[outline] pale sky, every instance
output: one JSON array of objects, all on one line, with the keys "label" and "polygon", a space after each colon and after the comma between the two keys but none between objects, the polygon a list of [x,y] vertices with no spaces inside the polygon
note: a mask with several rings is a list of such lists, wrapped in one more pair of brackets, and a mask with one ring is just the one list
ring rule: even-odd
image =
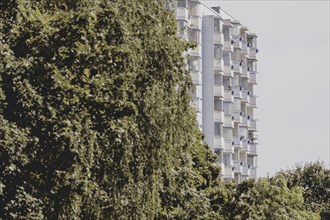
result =
[{"label": "pale sky", "polygon": [[258,119],[258,134],[259,138],[258,155],[258,176],[264,176],[268,173],[271,175],[282,169],[292,168],[296,163],[301,163],[320,160],[329,165],[330,154],[329,149],[329,1],[205,1],[201,1],[209,6],[219,6],[258,35],[258,47],[260,51],[258,55],[258,84],[255,88],[256,93],[259,97],[257,101],[258,107],[255,114]]}]

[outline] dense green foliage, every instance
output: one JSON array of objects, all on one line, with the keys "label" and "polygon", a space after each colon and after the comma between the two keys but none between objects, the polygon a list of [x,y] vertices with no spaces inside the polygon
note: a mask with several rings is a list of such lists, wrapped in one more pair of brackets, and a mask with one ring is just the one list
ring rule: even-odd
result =
[{"label": "dense green foliage", "polygon": [[[306,169],[280,174],[270,179],[250,180],[240,184],[221,181],[220,168],[215,165],[215,157],[206,145],[202,144],[202,136],[197,126],[195,113],[191,108],[189,95],[191,80],[182,54],[190,46],[176,36],[176,25],[173,12],[167,8],[164,0],[57,0],[5,0],[0,2],[0,203],[0,219],[290,219],[317,219],[317,215],[328,201],[329,185],[329,171],[321,171],[307,179],[302,178]],[[313,183],[319,187],[315,192]],[[322,205],[318,206],[318,201],[322,201]]]},{"label": "dense green foliage", "polygon": [[[164,0],[97,1],[72,0],[50,1],[16,1],[3,2],[1,6],[0,74],[0,112],[0,146],[1,166],[0,216],[5,219],[24,217],[31,219],[126,219],[183,218],[214,215],[207,196],[216,183],[204,179],[219,179],[219,169],[205,158],[206,165],[199,161],[199,157],[213,157],[207,148],[201,145],[201,135],[197,127],[194,113],[190,106],[189,88],[190,82],[182,54],[189,46],[176,36],[175,18],[172,11],[164,7]],[[208,167],[205,172],[202,166]]]}]

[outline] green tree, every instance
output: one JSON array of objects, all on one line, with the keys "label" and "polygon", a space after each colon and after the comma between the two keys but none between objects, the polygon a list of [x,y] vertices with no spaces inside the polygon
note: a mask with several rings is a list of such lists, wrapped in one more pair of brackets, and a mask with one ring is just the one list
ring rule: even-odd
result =
[{"label": "green tree", "polygon": [[0,170],[0,219],[117,219],[188,218],[217,217],[219,209],[215,203],[219,176],[219,169],[207,161],[212,156],[207,147],[201,144],[202,139],[196,123],[196,115],[190,107],[189,93],[191,82],[182,54],[190,46],[176,36],[176,25],[173,11],[165,7],[169,3],[162,0],[94,0],[61,0],[57,1],[9,0],[1,2],[0,21]]},{"label": "green tree", "polygon": [[289,188],[299,186],[303,188],[305,192],[303,192],[305,208],[309,210],[314,211],[321,212],[322,219],[330,219],[330,171],[322,162],[316,161],[318,162],[313,162],[307,163],[303,165],[297,165],[292,169],[279,172],[287,178],[287,184]]},{"label": "green tree", "polygon": [[277,220],[304,219],[319,219],[318,213],[311,212],[306,210],[303,205],[304,204],[303,193],[303,188],[299,187],[293,187],[289,190],[285,177],[282,175],[277,175],[270,178],[261,178],[258,180],[248,180],[238,184],[231,182],[226,183],[226,187],[228,196],[227,201],[223,206],[223,213],[226,219],[231,219],[264,220],[262,219]]}]

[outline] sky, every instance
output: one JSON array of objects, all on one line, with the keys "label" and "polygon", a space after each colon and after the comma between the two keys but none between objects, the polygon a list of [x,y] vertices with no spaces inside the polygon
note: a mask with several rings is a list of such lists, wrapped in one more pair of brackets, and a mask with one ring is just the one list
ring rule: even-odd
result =
[{"label": "sky", "polygon": [[[248,28],[251,32],[255,32],[258,36],[258,83],[255,89],[258,98],[257,102],[258,107],[254,113],[258,119],[258,135],[259,139],[258,152],[258,176],[272,175],[278,171],[291,168],[298,164],[320,160],[329,166],[330,149],[329,142],[329,1],[220,1],[207,1],[201,0],[201,2],[209,6],[219,6]],[[208,13],[204,6],[203,13]]]}]

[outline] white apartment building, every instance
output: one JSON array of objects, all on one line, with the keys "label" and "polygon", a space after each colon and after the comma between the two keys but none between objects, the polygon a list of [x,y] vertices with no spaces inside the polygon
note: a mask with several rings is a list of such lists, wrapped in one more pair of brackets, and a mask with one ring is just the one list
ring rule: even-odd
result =
[{"label": "white apartment building", "polygon": [[247,27],[232,19],[224,18],[220,12],[220,7],[209,9],[210,15],[201,15],[201,2],[197,0],[178,0],[176,10],[178,34],[185,39],[196,43],[197,47],[188,52],[188,64],[194,85],[192,93],[192,105],[196,111],[200,127],[205,136],[204,140],[218,156],[217,163],[222,169],[223,179],[235,179],[239,182],[248,178],[256,178],[257,159],[256,122],[254,112],[257,97],[254,93],[254,87],[257,77],[257,35],[248,31]]}]

